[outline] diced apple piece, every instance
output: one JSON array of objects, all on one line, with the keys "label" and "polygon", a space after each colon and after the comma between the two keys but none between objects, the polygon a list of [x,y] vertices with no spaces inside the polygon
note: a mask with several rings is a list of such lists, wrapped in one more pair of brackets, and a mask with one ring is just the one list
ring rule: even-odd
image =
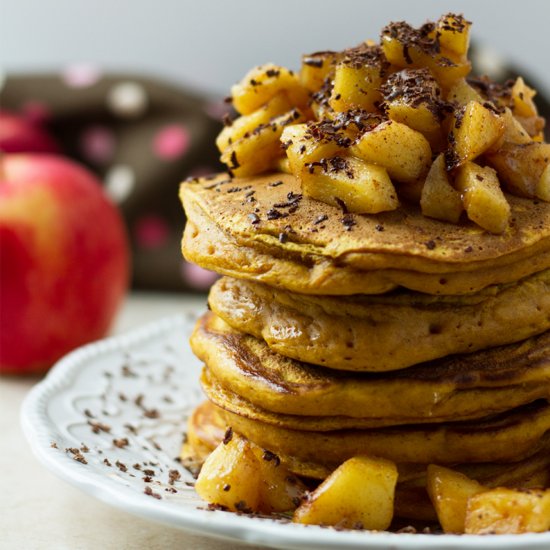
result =
[{"label": "diced apple piece", "polygon": [[271,64],[266,64],[254,68],[238,83],[231,87],[231,95],[235,109],[241,114],[246,115],[252,113],[265,104],[278,93],[282,92],[286,93],[292,105],[298,107],[304,107],[308,100],[308,93],[295,74],[287,69]]},{"label": "diced apple piece", "polygon": [[323,133],[320,129],[316,130],[319,125],[314,123],[310,125],[304,123],[291,125],[284,128],[281,138],[281,142],[285,148],[289,163],[291,172],[298,177],[302,171],[306,163],[316,162],[322,159],[336,156],[343,148],[338,142],[338,135],[334,134]]},{"label": "diced apple piece", "polygon": [[241,116],[234,120],[231,125],[223,128],[216,140],[216,145],[221,153],[234,142],[240,139],[246,134],[250,134],[260,125],[268,124],[271,119],[288,111],[293,107],[285,93],[279,93],[272,98],[263,106],[250,114]]},{"label": "diced apple piece", "polygon": [[523,144],[532,142],[532,138],[519,121],[514,116],[509,108],[506,107],[502,116],[502,119],[504,123],[504,133],[502,137],[502,142],[504,143]]},{"label": "diced apple piece", "polygon": [[515,115],[523,117],[534,117],[538,114],[536,106],[533,99],[537,92],[525,84],[523,78],[518,77],[511,90],[513,105],[513,110]]},{"label": "diced apple piece", "polygon": [[391,120],[402,123],[424,135],[431,147],[437,150],[441,150],[444,145],[439,121],[432,111],[425,105],[420,105],[416,107],[402,103],[396,102],[388,105],[386,113]]},{"label": "diced apple piece", "polygon": [[522,117],[524,116],[514,115],[516,119],[521,125],[524,129],[534,141],[543,142],[544,140],[544,130],[546,123],[545,118],[538,116]]},{"label": "diced apple piece", "polygon": [[530,489],[518,490],[503,488],[496,488],[471,497],[468,501],[465,523],[465,532],[469,534],[517,534],[531,532],[542,532],[550,530],[550,490]]},{"label": "diced apple piece", "polygon": [[471,69],[470,63],[460,55],[450,50],[443,49],[436,43],[435,32],[426,35],[424,29],[416,29],[405,23],[401,22],[391,24],[383,29],[380,42],[387,60],[393,65],[399,68],[428,68],[436,78],[441,86],[448,90],[458,80],[467,76]]},{"label": "diced apple piece", "polygon": [[260,502],[260,486],[262,482],[258,461],[248,441],[234,433],[229,441],[221,443],[208,457],[202,467],[194,488],[201,498],[209,503],[222,506],[232,511],[258,511]]},{"label": "diced apple piece", "polygon": [[446,115],[442,107],[447,105],[441,99],[441,89],[428,69],[405,69],[389,76],[381,88],[384,101],[384,110],[390,119],[402,123],[423,134],[430,143],[431,147],[437,150],[442,150],[444,146],[441,128],[441,121]]},{"label": "diced apple piece", "polygon": [[271,169],[283,154],[280,141],[283,130],[286,126],[304,121],[305,117],[299,110],[294,109],[291,111],[271,119],[269,123],[258,126],[255,130],[229,145],[223,152],[221,156],[221,161],[226,164],[235,176],[242,177],[250,176]]},{"label": "diced apple piece", "polygon": [[464,533],[467,506],[469,498],[484,491],[488,490],[479,483],[456,471],[436,465],[429,465],[427,471],[427,491],[434,507],[439,521],[445,533]]},{"label": "diced apple piece", "polygon": [[201,498],[212,504],[220,505],[232,511],[247,511],[267,513],[291,511],[295,509],[305,495],[306,489],[302,482],[287,469],[276,455],[259,447],[236,433],[228,432],[232,436],[225,440],[206,458],[195,485],[195,489]]},{"label": "diced apple piece", "polygon": [[305,496],[306,492],[306,488],[304,484],[285,467],[280,461],[279,457],[273,453],[251,443],[252,449],[257,459],[261,482],[259,487],[260,495],[259,510],[264,513],[285,512],[295,510]]},{"label": "diced apple piece", "polygon": [[422,213],[427,216],[456,223],[459,219],[464,208],[462,203],[462,199],[460,193],[454,189],[449,181],[447,172],[445,168],[445,162],[444,155],[440,154],[432,164],[425,181],[422,191],[420,202]]},{"label": "diced apple piece", "polygon": [[469,31],[471,26],[470,22],[465,20],[462,15],[448,14],[439,19],[436,28],[436,32],[439,38],[439,42],[441,47],[451,51],[466,59],[469,45]]},{"label": "diced apple piece", "polygon": [[487,160],[496,170],[510,192],[517,195],[532,198],[539,196],[537,190],[539,187],[544,188],[544,184],[540,183],[543,175],[550,163],[550,144],[544,143],[531,142],[523,144],[504,143],[499,150],[486,156]]},{"label": "diced apple piece", "polygon": [[447,97],[447,101],[456,103],[461,106],[465,106],[472,101],[476,101],[480,103],[484,103],[484,100],[477,90],[468,83],[463,77],[457,81],[449,90]]},{"label": "diced apple piece", "polygon": [[395,464],[385,459],[362,457],[354,457],[345,462],[323,481],[319,486],[294,513],[293,522],[320,525],[336,525],[343,528],[363,528],[373,530],[384,530],[388,528],[393,517],[394,494],[398,475]]},{"label": "diced apple piece", "polygon": [[495,234],[500,234],[508,227],[510,215],[510,207],[500,187],[499,180],[495,171],[489,167],[482,167],[472,162],[468,162],[459,168],[455,182],[455,188],[462,193],[465,210],[469,218],[483,228]]},{"label": "diced apple piece", "polygon": [[326,51],[324,52],[318,52],[311,54],[302,56],[302,64],[299,77],[302,84],[305,88],[312,92],[319,90],[324,83],[326,78],[333,74],[335,66],[340,56],[337,52]]},{"label": "diced apple piece", "polygon": [[376,213],[396,209],[399,204],[396,191],[386,171],[383,167],[368,163],[353,157],[346,158],[335,157],[310,164],[302,173],[301,177],[303,194],[310,197],[332,205],[340,207],[344,204],[348,212],[355,213]]},{"label": "diced apple piece", "polygon": [[382,97],[379,89],[382,83],[382,67],[381,52],[378,47],[369,47],[365,46],[348,50],[345,56],[338,64],[335,69],[332,92],[330,98],[329,103],[333,110],[340,112],[355,108],[360,108],[371,112],[377,110],[377,106]]},{"label": "diced apple piece", "polygon": [[476,101],[470,101],[467,105],[455,114],[454,121],[449,140],[451,146],[447,160],[447,168],[454,168],[474,159],[489,149],[497,142],[504,132],[504,123],[501,117]]},{"label": "diced apple piece", "polygon": [[401,123],[393,121],[387,121],[378,125],[372,130],[366,132],[352,148],[352,153],[369,163],[377,164],[385,168],[392,179],[402,182],[413,182],[425,176],[429,169],[431,162],[431,149],[429,143],[422,134]]}]

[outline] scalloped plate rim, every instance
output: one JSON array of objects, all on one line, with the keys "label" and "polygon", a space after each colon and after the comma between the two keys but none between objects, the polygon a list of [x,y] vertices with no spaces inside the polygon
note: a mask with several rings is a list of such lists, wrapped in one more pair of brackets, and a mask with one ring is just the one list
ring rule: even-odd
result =
[{"label": "scalloped plate rim", "polygon": [[86,469],[67,456],[51,448],[51,442],[55,437],[55,426],[50,423],[45,411],[45,405],[58,389],[70,388],[77,370],[85,362],[125,346],[157,339],[177,330],[185,330],[192,321],[181,314],[151,322],[138,328],[88,344],[71,352],[56,363],[44,378],[29,391],[21,407],[21,423],[24,434],[36,458],[55,475],[77,488],[103,502],[129,513],[193,533],[214,538],[287,549],[330,548],[336,545],[340,548],[415,550],[427,549],[462,550],[516,549],[525,548],[545,550],[550,547],[550,533],[514,535],[434,535],[376,532],[338,531],[320,527],[281,523],[273,520],[247,517],[220,511],[208,511],[155,500],[116,483],[97,471]]}]

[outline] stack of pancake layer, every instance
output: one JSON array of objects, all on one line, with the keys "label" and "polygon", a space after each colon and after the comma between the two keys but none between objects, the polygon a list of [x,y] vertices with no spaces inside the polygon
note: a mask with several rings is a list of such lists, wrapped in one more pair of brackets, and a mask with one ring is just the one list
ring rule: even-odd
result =
[{"label": "stack of pancake layer", "polygon": [[209,401],[199,407],[190,420],[188,448],[202,456],[220,442],[227,426],[276,454],[297,474],[320,479],[345,460],[361,453],[395,460],[400,470],[395,513],[403,517],[432,520],[434,513],[425,492],[425,469],[429,463],[449,465],[490,486],[531,487],[550,483],[550,203],[508,196],[514,223],[501,235],[493,235],[472,224],[448,224],[426,218],[415,208],[405,206],[396,211],[367,216],[353,215],[301,195],[299,183],[290,175],[272,174],[254,178],[194,180],[182,185],[181,196],[188,218],[182,249],[187,259],[224,275],[212,288],[209,299],[210,309],[199,322],[191,340],[194,352],[205,364],[201,382]]}]

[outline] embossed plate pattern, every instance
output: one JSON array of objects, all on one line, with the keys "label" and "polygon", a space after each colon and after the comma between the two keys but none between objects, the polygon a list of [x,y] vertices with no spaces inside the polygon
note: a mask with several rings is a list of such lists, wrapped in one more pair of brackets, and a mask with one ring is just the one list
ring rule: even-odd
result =
[{"label": "embossed plate pattern", "polygon": [[189,413],[202,398],[198,382],[200,364],[189,349],[188,338],[195,319],[191,317],[176,317],[162,320],[127,334],[111,338],[84,347],[63,358],[28,395],[22,407],[22,423],[25,434],[37,458],[59,477],[97,498],[131,513],[180,528],[209,536],[290,549],[351,548],[372,549],[520,549],[547,550],[550,546],[550,533],[509,536],[467,536],[373,533],[296,525],[275,520],[249,517],[221,511],[208,511],[193,489],[193,478],[175,459],[184,436],[185,422]]}]

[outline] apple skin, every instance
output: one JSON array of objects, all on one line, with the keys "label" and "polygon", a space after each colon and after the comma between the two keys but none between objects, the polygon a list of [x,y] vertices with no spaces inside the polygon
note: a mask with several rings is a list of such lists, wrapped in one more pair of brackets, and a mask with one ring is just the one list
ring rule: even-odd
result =
[{"label": "apple skin", "polygon": [[54,139],[40,124],[27,119],[22,116],[4,110],[0,110],[0,151],[7,153],[30,152],[34,152],[55,153],[59,152],[59,147]]},{"label": "apple skin", "polygon": [[127,290],[129,282],[129,245],[122,217],[114,205],[109,201],[96,177],[78,164],[59,155],[33,154],[5,154],[0,160],[0,374],[30,374],[43,373],[59,358],[76,347],[102,337],[106,334]]}]

